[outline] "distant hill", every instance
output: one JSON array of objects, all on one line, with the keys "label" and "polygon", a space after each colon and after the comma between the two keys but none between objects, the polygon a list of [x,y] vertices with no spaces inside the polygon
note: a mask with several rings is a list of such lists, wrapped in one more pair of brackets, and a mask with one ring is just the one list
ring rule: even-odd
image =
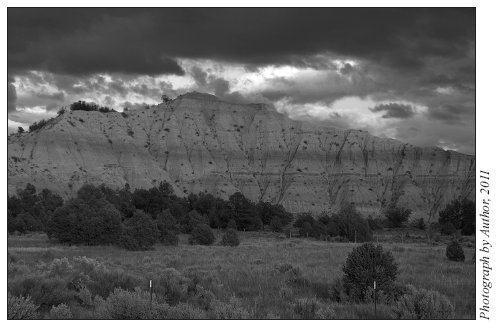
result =
[{"label": "distant hill", "polygon": [[72,195],[85,183],[104,184],[122,189],[127,182],[133,188],[149,188],[165,180],[171,184],[178,195],[205,192],[226,198],[239,190],[253,201],[262,200],[282,204],[291,212],[310,212],[337,211],[342,203],[353,202],[361,212],[377,214],[392,203],[412,209],[414,218],[435,219],[444,205],[457,197],[475,199],[475,157],[435,147],[417,147],[391,139],[375,137],[364,131],[322,127],[292,120],[265,104],[235,104],[225,102],[212,95],[193,92],[147,109],[116,113],[77,111],[65,113],[34,132],[8,137],[8,191],[11,195],[30,181],[37,189],[48,188],[66,197]]}]

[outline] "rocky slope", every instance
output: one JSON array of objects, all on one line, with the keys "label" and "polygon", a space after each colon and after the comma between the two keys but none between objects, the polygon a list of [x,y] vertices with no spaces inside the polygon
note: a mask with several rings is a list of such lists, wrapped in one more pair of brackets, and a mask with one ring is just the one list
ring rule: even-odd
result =
[{"label": "rocky slope", "polygon": [[67,196],[72,195],[84,183],[104,184],[121,188],[128,182],[132,188],[149,188],[163,180],[170,182],[178,194],[207,192],[226,198],[238,190],[254,201],[262,200],[282,204],[292,212],[310,211],[315,212],[337,210],[342,202],[354,202],[362,212],[376,214],[392,203],[413,209],[413,217],[434,220],[442,206],[458,196],[474,199],[475,157],[435,147],[425,148],[417,147],[394,140],[375,137],[364,131],[321,127],[290,119],[264,104],[241,105],[224,102],[214,96],[193,92],[148,109],[117,113],[108,113],[77,111],[65,113],[38,131],[8,137],[8,191],[10,195],[30,181],[37,189],[48,188]]}]

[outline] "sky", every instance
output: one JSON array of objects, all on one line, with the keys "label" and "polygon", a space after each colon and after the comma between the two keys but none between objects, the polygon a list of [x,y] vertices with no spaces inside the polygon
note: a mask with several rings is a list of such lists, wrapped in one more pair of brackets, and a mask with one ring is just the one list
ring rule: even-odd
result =
[{"label": "sky", "polygon": [[142,108],[146,104],[159,104],[163,94],[172,98],[190,91],[206,92],[233,103],[272,103],[278,111],[292,118],[323,126],[366,130],[377,136],[396,139],[418,146],[436,146],[475,156],[475,74],[476,8],[267,8],[263,9],[185,8],[142,9],[90,8],[8,8],[7,13],[8,133],[16,132],[18,125],[26,128],[34,122],[55,116],[59,109],[81,99],[118,110]]}]

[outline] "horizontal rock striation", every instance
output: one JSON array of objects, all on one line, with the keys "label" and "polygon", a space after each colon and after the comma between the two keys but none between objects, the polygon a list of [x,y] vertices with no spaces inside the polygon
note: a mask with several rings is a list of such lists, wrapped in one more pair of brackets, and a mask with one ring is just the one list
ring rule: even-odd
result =
[{"label": "horizontal rock striation", "polygon": [[48,188],[62,195],[71,196],[85,183],[104,184],[121,189],[128,183],[132,188],[150,188],[165,180],[171,184],[178,195],[206,192],[226,198],[238,190],[255,202],[261,200],[282,204],[292,212],[337,211],[342,203],[354,203],[359,210],[376,215],[388,206],[395,204],[412,209],[414,218],[434,220],[444,205],[458,197],[474,199],[475,157],[435,147],[417,147],[391,139],[375,137],[364,131],[315,126],[304,122],[293,121],[266,104],[233,104],[222,101],[214,96],[193,92],[148,109],[114,113],[76,111],[63,114],[38,131],[8,137],[8,193],[12,194],[30,182],[38,189]]}]

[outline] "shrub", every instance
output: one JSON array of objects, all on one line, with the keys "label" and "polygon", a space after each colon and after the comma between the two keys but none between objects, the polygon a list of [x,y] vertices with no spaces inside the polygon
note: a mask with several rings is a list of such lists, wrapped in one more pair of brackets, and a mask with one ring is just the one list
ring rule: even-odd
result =
[{"label": "shrub", "polygon": [[444,235],[452,235],[456,233],[457,231],[454,225],[449,221],[444,224],[441,229],[441,233]]},{"label": "shrub", "polygon": [[315,317],[316,312],[319,308],[319,304],[315,298],[311,299],[307,298],[303,298],[296,301],[295,302],[293,308],[295,314],[299,315],[300,319],[314,319]]},{"label": "shrub", "polygon": [[53,118],[52,118],[48,120],[43,119],[38,122],[34,122],[33,124],[29,126],[29,132],[33,132],[42,128],[48,123],[52,122],[53,120]]},{"label": "shrub", "polygon": [[327,320],[336,319],[336,314],[333,307],[330,304],[329,306],[325,305],[323,306],[321,306],[316,312],[315,319]]},{"label": "shrub", "polygon": [[181,275],[178,271],[172,268],[168,268],[162,272],[160,276],[155,279],[154,290],[157,297],[158,302],[165,302],[171,305],[175,305],[182,301],[185,301],[187,298],[187,288],[190,281],[185,277]]},{"label": "shrub", "polygon": [[465,259],[465,255],[462,247],[458,241],[454,240],[447,246],[446,251],[446,255],[449,260],[454,261],[459,261],[463,262]]},{"label": "shrub", "polygon": [[68,305],[67,305],[63,303],[52,307],[49,313],[49,318],[58,320],[61,319],[72,319],[73,315]]},{"label": "shrub", "polygon": [[7,307],[7,319],[11,320],[24,319],[38,319],[38,313],[36,312],[38,308],[31,300],[30,296],[25,297],[21,296],[19,297],[15,296],[8,292]]},{"label": "shrub", "polygon": [[175,232],[171,231],[167,231],[162,237],[161,235],[160,241],[162,245],[171,246],[177,246],[179,242],[179,238]]},{"label": "shrub", "polygon": [[180,303],[173,307],[166,307],[166,312],[162,315],[158,315],[157,319],[185,320],[196,319],[206,319],[206,314],[201,310],[196,308],[189,304],[185,303]]},{"label": "shrub", "polygon": [[416,289],[413,285],[408,285],[409,292],[401,298],[401,300],[397,302],[393,309],[396,316],[400,319],[449,319],[453,318],[454,314],[453,306],[452,305],[447,297],[435,291],[430,291],[423,289]]},{"label": "shrub", "polygon": [[118,288],[113,291],[105,301],[100,298],[96,298],[96,314],[98,318],[105,319],[131,320],[142,319],[148,319],[152,316],[149,298],[149,295],[137,288],[132,292],[123,290]]},{"label": "shrub", "polygon": [[62,303],[69,303],[74,297],[76,293],[74,291],[70,291],[67,286],[67,282],[59,277],[44,278],[40,279],[39,275],[30,275],[26,276],[23,276],[18,279],[9,279],[8,290],[12,295],[26,297],[31,296],[33,303],[40,306],[40,311],[43,312],[49,311],[52,306],[56,306]]},{"label": "shrub", "polygon": [[393,255],[388,251],[384,252],[381,245],[376,246],[371,243],[364,243],[361,246],[354,248],[347,258],[346,263],[341,267],[344,274],[343,279],[347,290],[350,294],[354,294],[360,299],[364,299],[368,288],[376,281],[377,289],[382,290],[390,289],[397,277],[397,265],[394,260]]},{"label": "shrub", "polygon": [[189,243],[192,244],[210,245],[214,243],[215,241],[215,237],[211,229],[208,225],[204,224],[199,224],[193,229],[192,233],[189,238]]},{"label": "shrub", "polygon": [[213,313],[216,319],[249,319],[250,315],[242,306],[240,301],[236,297],[231,297],[229,303],[215,302],[213,309]]},{"label": "shrub", "polygon": [[393,227],[401,227],[403,223],[407,221],[412,212],[410,209],[405,209],[401,207],[391,207],[385,214],[387,220],[391,223]]},{"label": "shrub", "polygon": [[232,246],[234,247],[239,245],[240,243],[238,236],[236,231],[232,229],[227,229],[222,238],[222,245],[225,246]]},{"label": "shrub", "polygon": [[143,278],[136,276],[129,272],[119,269],[113,270],[106,270],[98,271],[90,273],[91,280],[87,284],[88,288],[92,294],[97,295],[104,298],[106,297],[117,288],[125,290],[134,290],[135,287],[140,285],[144,283]]},{"label": "shrub", "polygon": [[237,226],[236,221],[232,219],[232,220],[229,221],[227,227],[227,229],[230,229],[237,230]]},{"label": "shrub", "polygon": [[149,215],[145,213],[141,210],[136,210],[132,217],[125,221],[124,226],[124,233],[125,239],[127,243],[123,245],[126,249],[131,250],[147,250],[151,249],[159,235],[159,231]]}]

